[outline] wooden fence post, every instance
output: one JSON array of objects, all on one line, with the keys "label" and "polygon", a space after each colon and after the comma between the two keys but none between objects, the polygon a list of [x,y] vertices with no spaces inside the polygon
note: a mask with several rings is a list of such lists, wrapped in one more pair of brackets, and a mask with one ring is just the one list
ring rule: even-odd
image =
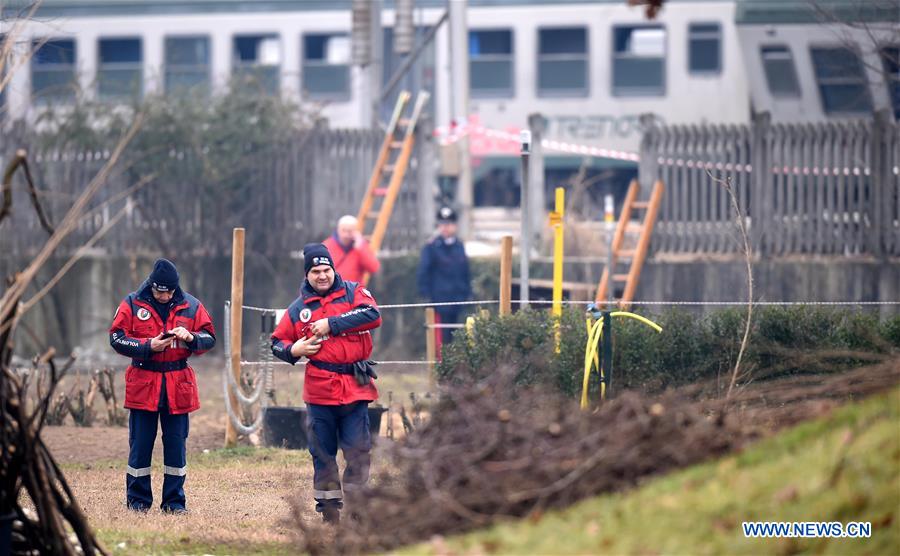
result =
[{"label": "wooden fence post", "polygon": [[499,313],[501,316],[511,314],[511,296],[512,274],[512,236],[504,236],[501,241],[500,282],[500,293],[499,291],[500,303]]},{"label": "wooden fence post", "polygon": [[[232,370],[236,383],[240,386],[241,380],[242,319],[244,268],[244,228],[234,228],[233,233],[232,265],[231,304],[230,318],[231,322],[230,354]],[[237,440],[237,432],[232,423],[231,418],[226,417],[226,428],[225,447],[231,447],[235,445]],[[241,414],[240,404],[235,394],[229,389],[229,396],[232,406],[237,414]]]},{"label": "wooden fence post", "polygon": [[435,310],[432,306],[425,308],[426,351],[426,357],[429,374],[429,378],[433,387],[435,380],[435,365],[434,363],[437,359],[435,334],[439,332],[435,327]]}]

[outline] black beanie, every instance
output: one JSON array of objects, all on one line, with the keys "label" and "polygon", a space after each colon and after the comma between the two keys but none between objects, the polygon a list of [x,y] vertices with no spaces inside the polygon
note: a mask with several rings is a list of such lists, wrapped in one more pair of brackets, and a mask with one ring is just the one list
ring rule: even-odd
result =
[{"label": "black beanie", "polygon": [[320,243],[311,243],[305,245],[303,249],[304,258],[305,274],[308,274],[312,267],[320,265],[327,265],[335,268],[330,253],[325,245]]},{"label": "black beanie", "polygon": [[153,270],[150,275],[149,280],[154,289],[165,292],[175,290],[179,285],[179,277],[178,272],[174,264],[165,258],[156,260]]}]

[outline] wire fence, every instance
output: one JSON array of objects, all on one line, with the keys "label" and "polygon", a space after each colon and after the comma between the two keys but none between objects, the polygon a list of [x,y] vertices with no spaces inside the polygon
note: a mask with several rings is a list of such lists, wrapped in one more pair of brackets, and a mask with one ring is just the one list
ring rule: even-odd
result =
[{"label": "wire fence", "polygon": [[[900,300],[870,301],[817,301],[813,300],[795,301],[761,301],[752,301],[753,306],[844,306],[848,307],[859,306],[900,306]],[[710,301],[658,301],[636,300],[629,303],[633,306],[744,306],[748,305],[748,300]],[[462,306],[498,305],[500,300],[475,300],[452,302],[428,303],[430,302],[378,305],[379,309],[427,308],[431,307]],[[279,309],[242,305],[244,310],[274,315],[283,309]],[[511,300],[514,305],[550,305],[555,302],[551,300]],[[597,303],[593,301],[577,300],[562,300],[561,304],[567,306],[587,306]],[[463,325],[434,325],[434,327],[460,327]]]}]

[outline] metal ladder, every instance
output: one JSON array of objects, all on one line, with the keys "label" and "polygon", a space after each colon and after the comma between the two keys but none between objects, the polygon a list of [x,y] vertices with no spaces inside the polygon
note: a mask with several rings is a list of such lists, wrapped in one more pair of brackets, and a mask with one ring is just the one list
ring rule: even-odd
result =
[{"label": "metal ladder", "polygon": [[[643,265],[646,259],[653,230],[664,191],[664,184],[659,180],[655,182],[648,201],[637,201],[640,191],[640,186],[638,180],[633,180],[629,187],[615,231],[612,244],[612,267],[604,268],[597,290],[595,301],[599,306],[608,302],[608,290],[610,282],[610,271],[612,270],[613,292],[616,292],[615,284],[624,284],[621,297],[615,300],[617,306],[627,310],[633,301]],[[636,247],[632,249],[621,249],[632,212],[638,210],[645,211]],[[628,272],[616,273],[614,270],[619,263],[629,264]]]},{"label": "metal ladder", "polygon": [[[403,117],[412,95],[407,91],[402,91],[399,96],[392,115],[370,179],[358,213],[358,219],[360,231],[369,243],[372,250],[377,252],[381,247],[393,209],[407,170],[415,141],[415,128],[419,118],[430,96],[427,92],[419,92],[409,117]],[[366,274],[363,283],[369,278]]]}]

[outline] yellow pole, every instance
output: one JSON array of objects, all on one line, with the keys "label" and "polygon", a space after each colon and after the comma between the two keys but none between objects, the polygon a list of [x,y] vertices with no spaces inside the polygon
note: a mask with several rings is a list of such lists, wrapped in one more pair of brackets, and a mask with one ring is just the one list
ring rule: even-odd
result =
[{"label": "yellow pole", "polygon": [[[241,385],[241,365],[240,367],[242,344],[242,313],[244,286],[244,238],[245,232],[244,228],[233,228],[231,301],[230,322],[231,330],[231,339],[230,337],[232,369],[236,384]],[[230,418],[226,417],[226,426],[225,447],[233,447],[237,441],[237,433]],[[231,406],[240,413],[240,406],[235,394],[229,390]]]},{"label": "yellow pole", "polygon": [[555,338],[555,352],[560,353],[560,321],[562,313],[563,262],[564,256],[564,227],[563,223],[564,215],[565,193],[564,188],[558,186],[555,190],[555,211],[550,214],[550,223],[554,230],[554,248],[552,314],[554,318]]}]

